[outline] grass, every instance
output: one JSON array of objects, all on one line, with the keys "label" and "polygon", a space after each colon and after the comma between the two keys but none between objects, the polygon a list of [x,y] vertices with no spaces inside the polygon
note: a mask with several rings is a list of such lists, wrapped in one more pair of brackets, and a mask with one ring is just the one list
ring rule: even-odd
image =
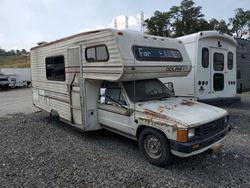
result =
[{"label": "grass", "polygon": [[0,56],[0,68],[26,68],[30,67],[30,57],[24,56]]}]

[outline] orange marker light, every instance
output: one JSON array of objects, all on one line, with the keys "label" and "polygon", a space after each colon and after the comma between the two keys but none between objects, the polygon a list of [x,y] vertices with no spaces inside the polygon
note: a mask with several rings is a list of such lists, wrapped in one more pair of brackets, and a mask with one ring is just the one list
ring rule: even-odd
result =
[{"label": "orange marker light", "polygon": [[178,130],[177,133],[177,141],[182,142],[187,142],[188,140],[188,131],[186,130]]}]

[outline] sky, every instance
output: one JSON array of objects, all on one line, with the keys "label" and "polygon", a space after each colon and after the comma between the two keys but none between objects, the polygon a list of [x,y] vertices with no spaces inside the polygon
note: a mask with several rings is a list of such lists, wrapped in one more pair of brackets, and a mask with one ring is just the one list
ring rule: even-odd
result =
[{"label": "sky", "polygon": [[[97,0],[0,0],[0,47],[7,50],[14,49],[24,49],[28,50],[40,41],[52,41],[84,31],[108,27],[114,27],[114,20],[117,20],[118,29],[125,29],[125,16],[128,16],[129,29],[137,30],[140,31],[140,19],[141,11],[144,12],[145,19],[151,17],[156,10],[163,11],[168,11],[170,7],[180,4],[181,0]],[[202,6],[202,12],[207,20],[212,18],[228,20],[228,18],[234,16],[234,10],[237,8],[242,8],[245,10],[250,10],[250,0],[194,0],[196,6]]]}]

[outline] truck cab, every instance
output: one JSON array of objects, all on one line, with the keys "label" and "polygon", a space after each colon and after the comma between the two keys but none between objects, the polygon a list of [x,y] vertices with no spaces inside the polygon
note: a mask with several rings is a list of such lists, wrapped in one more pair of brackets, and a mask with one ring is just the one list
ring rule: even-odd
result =
[{"label": "truck cab", "polygon": [[202,152],[212,147],[223,140],[227,134],[231,129],[228,123],[228,114],[225,110],[209,105],[180,98],[173,97],[168,88],[158,79],[148,79],[144,80],[117,82],[104,82],[100,91],[100,96],[98,107],[98,118],[99,122],[104,128],[133,139],[138,141],[139,147],[142,152],[148,161],[159,166],[166,166],[171,160],[172,155],[183,157],[191,156]]}]

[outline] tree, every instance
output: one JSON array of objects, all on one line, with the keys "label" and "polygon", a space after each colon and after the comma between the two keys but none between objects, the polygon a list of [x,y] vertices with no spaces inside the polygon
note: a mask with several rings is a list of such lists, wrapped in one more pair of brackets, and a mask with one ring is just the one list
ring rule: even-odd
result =
[{"label": "tree", "polygon": [[21,54],[27,54],[27,51],[24,49],[22,49],[21,52]]},{"label": "tree", "polygon": [[170,25],[170,16],[169,12],[165,12],[155,11],[154,15],[150,18],[145,20],[145,22],[144,22],[146,26],[148,33],[151,34],[159,36],[169,37],[170,35],[170,29],[169,31]]},{"label": "tree", "polygon": [[174,6],[170,8],[172,28],[173,33],[174,37],[177,37],[193,33],[204,30],[208,30],[210,27],[209,28],[209,24],[204,18],[204,14],[201,13],[201,11],[202,7],[200,6],[195,7],[194,5],[195,3],[191,0],[183,0],[180,5],[181,6]]},{"label": "tree", "polygon": [[235,10],[235,16],[233,18],[229,18],[230,23],[232,27],[231,31],[237,35],[239,37],[241,37],[248,32],[250,32],[250,10],[245,11],[241,8],[239,8]]},{"label": "tree", "polygon": [[21,55],[21,51],[20,50],[16,50],[16,55]]},{"label": "tree", "polygon": [[5,50],[0,48],[0,56],[5,56],[6,55],[6,51]]},{"label": "tree", "polygon": [[230,35],[232,34],[231,31],[228,26],[230,25],[228,24],[223,20],[218,21],[217,19],[213,18],[210,20],[209,19],[210,30],[214,30],[224,33],[230,34]]}]

